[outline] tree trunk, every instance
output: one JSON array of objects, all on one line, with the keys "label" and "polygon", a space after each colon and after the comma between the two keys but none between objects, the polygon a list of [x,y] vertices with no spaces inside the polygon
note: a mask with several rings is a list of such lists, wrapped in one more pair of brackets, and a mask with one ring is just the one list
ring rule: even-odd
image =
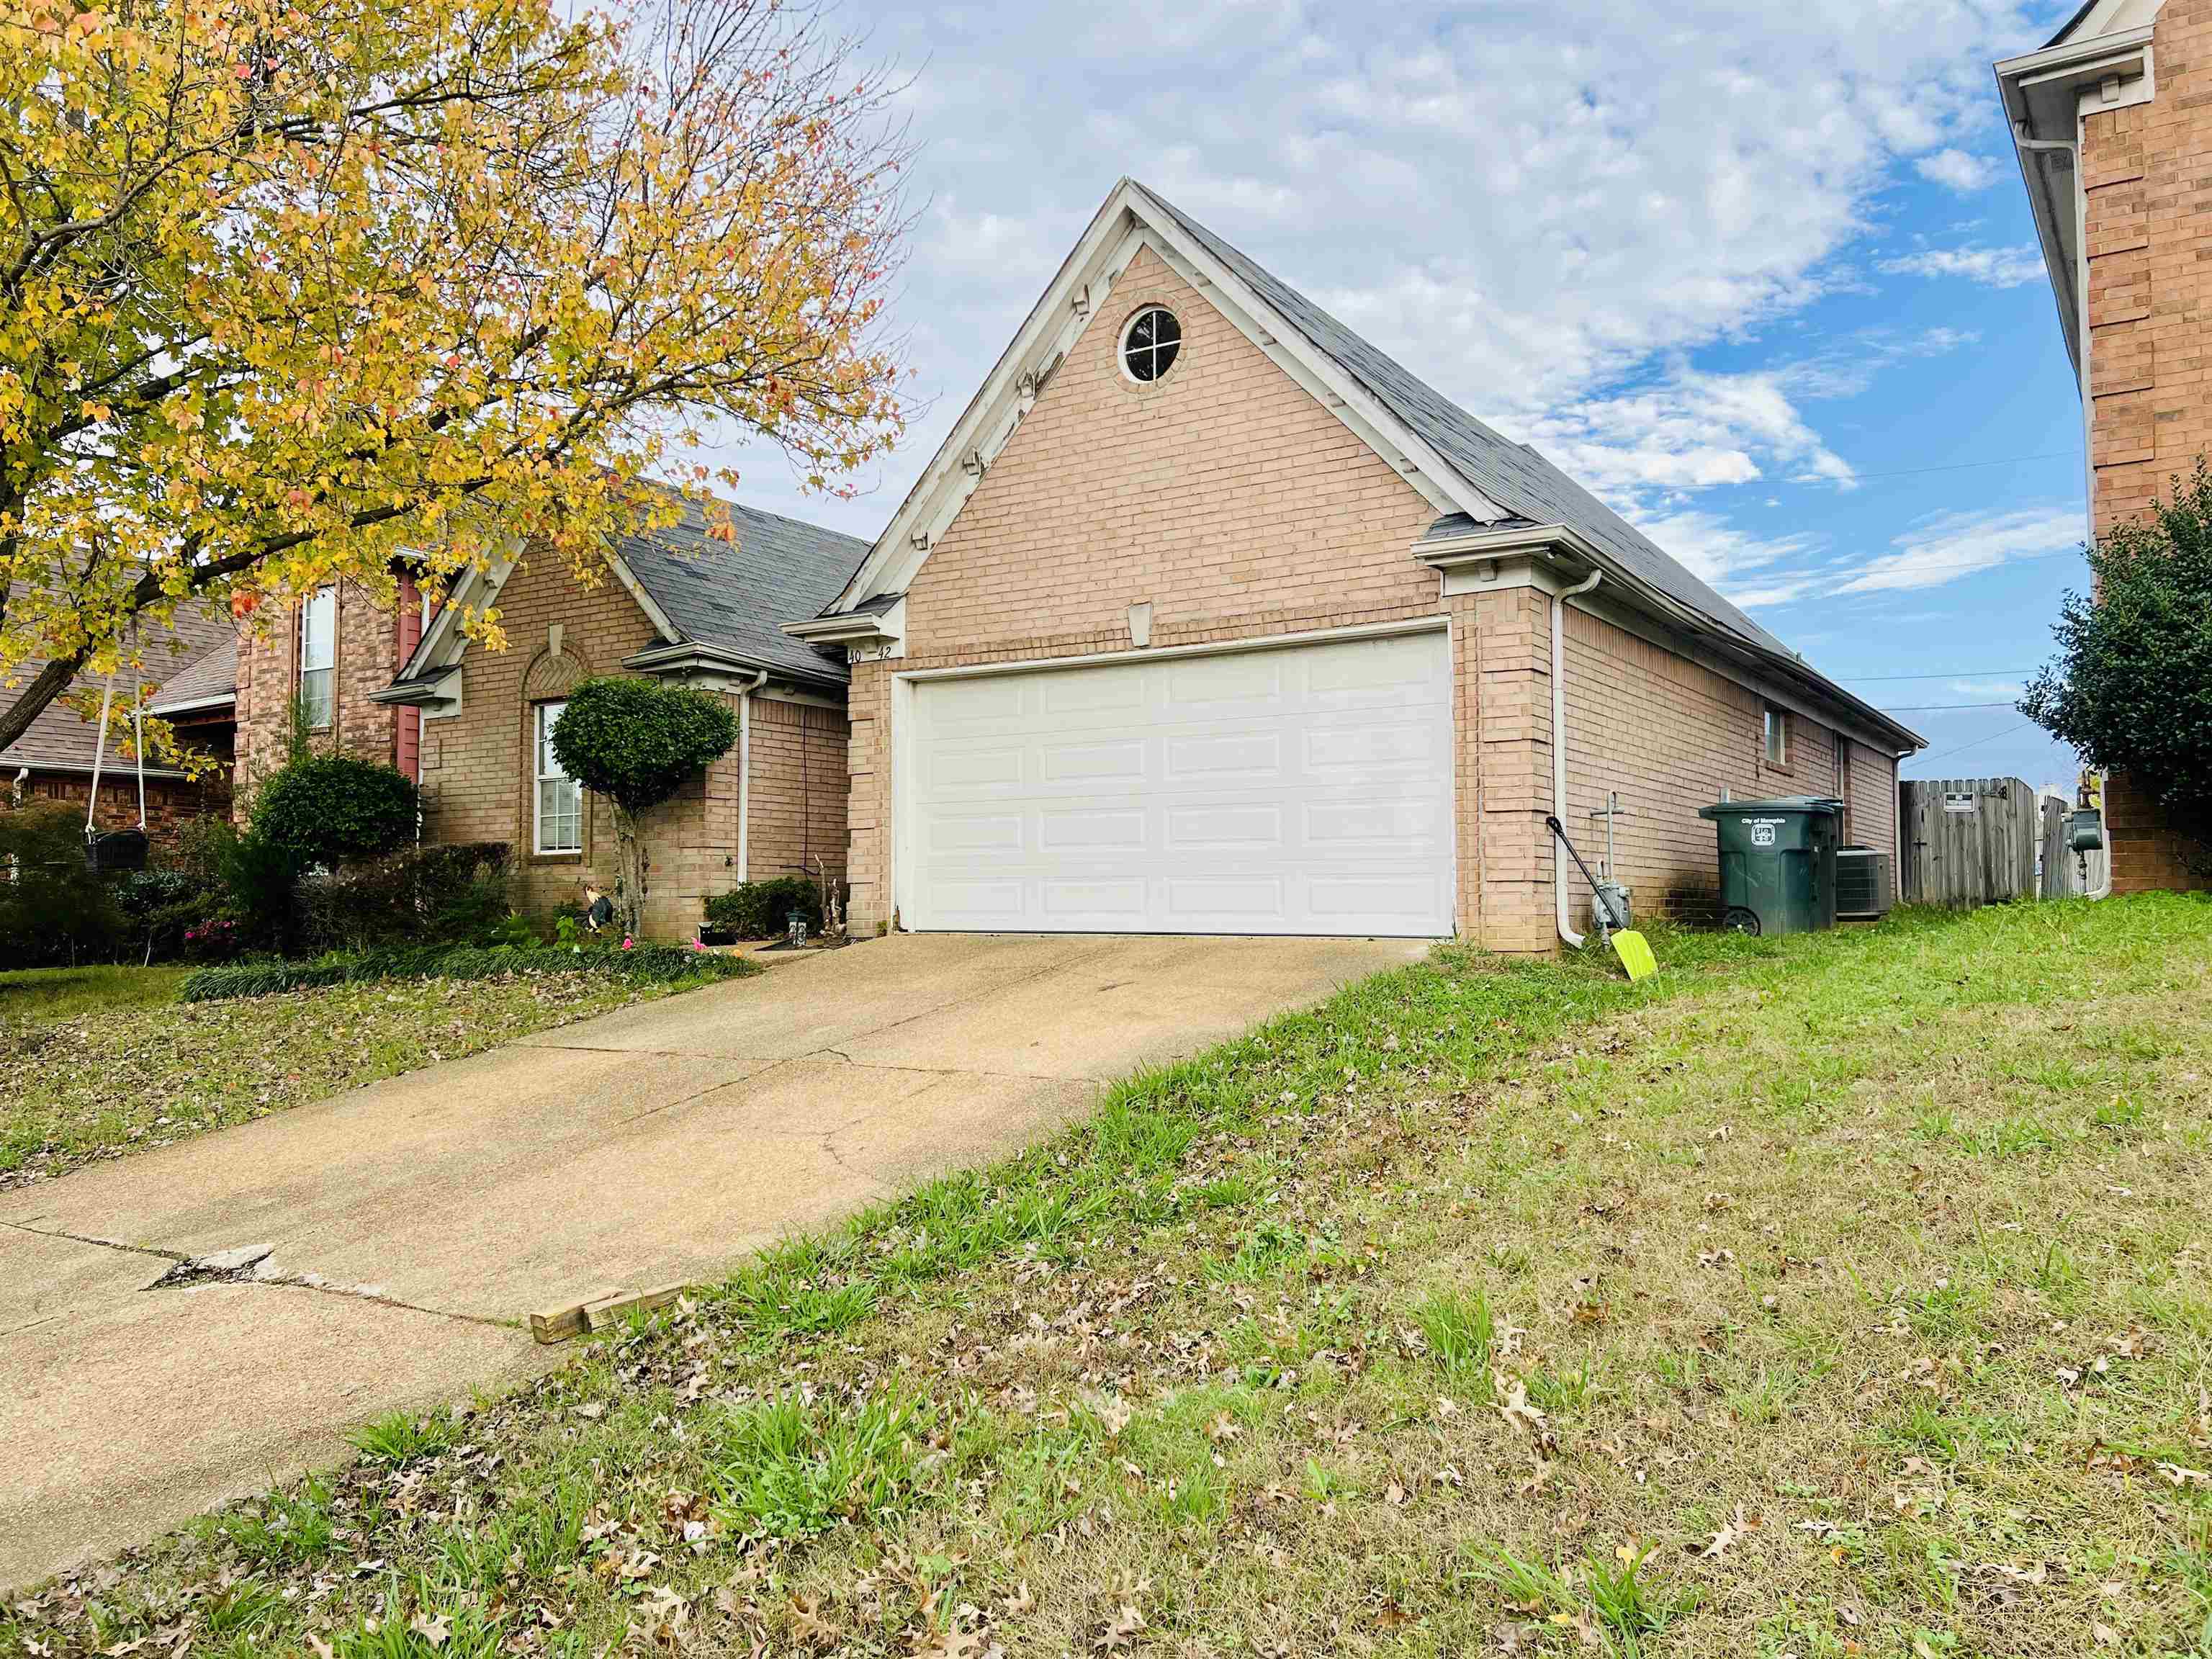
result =
[{"label": "tree trunk", "polygon": [[617,885],[618,916],[625,938],[640,938],[647,887],[646,880],[647,858],[636,819],[626,810],[617,805],[613,811],[618,852]]}]

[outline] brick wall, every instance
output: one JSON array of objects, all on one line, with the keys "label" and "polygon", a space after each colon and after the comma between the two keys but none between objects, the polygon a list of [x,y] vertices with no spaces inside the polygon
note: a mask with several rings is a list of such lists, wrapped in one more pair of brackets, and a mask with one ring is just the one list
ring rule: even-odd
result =
[{"label": "brick wall", "polygon": [[[356,583],[337,583],[331,722],[314,737],[319,747],[338,748],[386,764],[398,763],[398,711],[371,701],[371,694],[389,685],[403,661],[401,611]],[[234,780],[240,811],[248,810],[253,786],[282,766],[289,731],[289,707],[299,684],[299,611],[294,607],[256,620],[240,636]]]},{"label": "brick wall", "polygon": [[844,871],[848,845],[847,817],[848,723],[846,710],[757,695],[750,701],[749,744],[750,775],[746,845],[750,878],[758,880],[804,872],[813,875],[817,858],[832,874]]},{"label": "brick wall", "polygon": [[[1738,799],[1797,795],[1838,796],[1840,779],[1836,733],[1803,714],[1791,714],[1785,763],[1777,768],[1765,760],[1765,700],[1759,693],[1571,605],[1566,614],[1569,811],[1561,818],[1593,869],[1604,844],[1605,823],[1590,815],[1603,808],[1608,790],[1619,792],[1623,814],[1615,823],[1616,874],[1633,889],[1637,913],[1709,920],[1717,885],[1717,831],[1698,811],[1728,794]],[[1578,928],[1589,912],[1588,889],[1577,874],[1571,882],[1571,914]]]},{"label": "brick wall", "polygon": [[[173,844],[182,824],[201,816],[227,815],[231,808],[228,777],[218,773],[194,781],[172,777],[148,777],[145,786],[145,819],[150,843],[157,849]],[[64,801],[82,816],[90,793],[89,775],[35,772],[21,789],[0,793],[0,805]],[[127,759],[122,770],[102,772],[96,821],[101,829],[135,827],[138,821],[137,779]]]},{"label": "brick wall", "polygon": [[[2088,114],[2082,123],[2081,174],[2086,202],[2093,517],[2096,534],[2142,514],[2176,475],[2186,475],[2212,444],[2212,392],[2205,375],[2205,308],[2212,301],[2212,189],[2204,162],[2212,148],[2212,0],[2166,0],[2153,30],[2157,93],[2152,102]],[[2212,879],[2188,870],[2183,842],[2138,784],[2118,777],[2106,793],[2115,891],[2212,886]]]}]

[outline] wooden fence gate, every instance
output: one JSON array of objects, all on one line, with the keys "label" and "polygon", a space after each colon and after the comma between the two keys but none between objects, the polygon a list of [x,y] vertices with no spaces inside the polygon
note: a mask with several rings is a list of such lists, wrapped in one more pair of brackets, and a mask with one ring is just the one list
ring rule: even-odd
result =
[{"label": "wooden fence gate", "polygon": [[2083,855],[2072,853],[2068,842],[2073,809],[2072,800],[2056,795],[2045,795],[2039,803],[2042,815],[2040,896],[2046,899],[2081,896],[2105,886],[2109,852],[2102,849]]},{"label": "wooden fence gate", "polygon": [[1911,780],[1900,784],[1901,848],[1905,860],[1899,883],[1904,902],[1967,908],[2037,896],[2039,854],[2043,829],[2041,805],[2035,790],[2020,779]]}]

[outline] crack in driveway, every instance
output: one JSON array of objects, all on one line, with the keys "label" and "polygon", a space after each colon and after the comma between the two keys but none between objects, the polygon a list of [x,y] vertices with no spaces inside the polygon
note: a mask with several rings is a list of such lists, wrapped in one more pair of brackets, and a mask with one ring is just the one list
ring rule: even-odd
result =
[{"label": "crack in driveway", "polygon": [[[159,1278],[139,1288],[143,1291],[190,1288],[204,1284],[227,1283],[301,1290],[446,1320],[498,1328],[517,1328],[515,1321],[470,1314],[408,1302],[368,1286],[340,1284],[313,1273],[288,1273],[270,1268],[267,1251],[246,1266],[235,1268],[214,1265],[222,1252],[194,1256],[159,1247],[37,1227],[13,1221],[0,1221],[0,1225],[35,1237],[80,1243],[167,1261],[170,1266]],[[36,1321],[0,1334],[3,1338],[49,1322]]]}]

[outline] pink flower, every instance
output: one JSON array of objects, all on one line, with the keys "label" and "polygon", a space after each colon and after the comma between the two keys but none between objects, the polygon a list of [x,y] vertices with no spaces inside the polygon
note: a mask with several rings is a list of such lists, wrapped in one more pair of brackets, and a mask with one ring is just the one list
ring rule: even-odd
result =
[{"label": "pink flower", "polygon": [[634,939],[626,935],[623,940],[621,948],[624,951],[631,951],[634,947]]},{"label": "pink flower", "polygon": [[693,950],[697,953],[704,953],[707,949],[702,940],[695,938],[691,944]]}]

